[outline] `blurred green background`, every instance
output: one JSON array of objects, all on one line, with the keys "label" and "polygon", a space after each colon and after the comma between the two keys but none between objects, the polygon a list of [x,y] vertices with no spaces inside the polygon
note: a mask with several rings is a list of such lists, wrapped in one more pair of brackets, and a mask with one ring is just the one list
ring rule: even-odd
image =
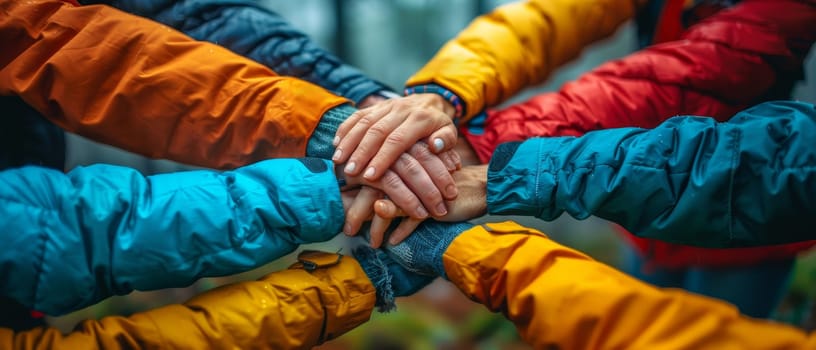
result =
[{"label": "blurred green background", "polygon": [[[406,78],[423,65],[442,44],[467,25],[472,18],[506,1],[460,0],[437,1],[423,0],[267,0],[262,2],[288,19],[296,26],[312,36],[317,42],[373,77],[399,90]],[[373,315],[371,322],[321,347],[326,349],[529,349],[520,341],[513,326],[503,318],[466,299],[447,282],[437,281],[413,297],[398,300],[398,312]],[[256,278],[266,273],[284,268],[293,262],[292,255],[256,270],[232,277],[204,279],[187,288],[134,293],[130,295],[112,298],[94,306],[48,321],[66,332],[81,320],[109,315],[124,315],[171,303],[181,302],[200,292],[225,283]],[[523,224],[539,228],[561,243],[577,248],[610,265],[620,266],[624,250],[619,237],[608,223],[594,218],[582,221],[564,217],[549,223],[527,218],[513,218]],[[813,308],[816,289],[816,254],[810,252],[799,259],[792,275],[788,293],[773,318],[810,329],[815,328]],[[635,49],[634,33],[632,25],[626,25],[612,38],[588,48],[578,60],[563,68],[545,84],[520,94],[515,101],[539,92],[556,89],[565,82],[607,60],[623,56]],[[102,162],[136,167],[147,174],[184,170],[189,168],[167,161],[154,161],[105,146],[71,135],[68,144],[69,167]],[[795,98],[816,103],[816,83],[810,81],[797,87]],[[332,241],[307,247],[331,250],[360,243],[344,237],[339,237]],[[811,53],[807,69],[810,77],[816,70],[816,60]]]}]

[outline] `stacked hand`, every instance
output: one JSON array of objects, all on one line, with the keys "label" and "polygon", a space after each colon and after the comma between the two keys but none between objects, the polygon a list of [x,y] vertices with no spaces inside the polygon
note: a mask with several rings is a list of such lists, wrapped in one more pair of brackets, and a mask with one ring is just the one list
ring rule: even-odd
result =
[{"label": "stacked hand", "polygon": [[[432,154],[424,143],[417,143],[410,148],[408,152],[402,155],[395,164],[376,180],[370,180],[360,175],[351,176],[342,172],[342,164],[337,167],[336,174],[346,179],[346,199],[353,194],[355,200],[346,202],[346,222],[342,231],[348,235],[356,234],[364,221],[372,218],[374,202],[387,196],[395,205],[403,209],[403,215],[411,217],[405,222],[420,222],[430,216],[445,216],[448,212],[445,206],[445,200],[453,200],[458,194],[452,173],[460,167],[460,159],[454,151],[446,151],[438,155]],[[447,188],[449,192],[443,195],[438,188]],[[433,208],[430,214],[425,207]],[[357,190],[352,193],[347,190]]]},{"label": "stacked hand", "polygon": [[359,110],[342,123],[338,129],[334,142],[336,150],[333,160],[338,164],[345,163],[345,173],[351,176],[362,174],[368,180],[375,180],[382,176],[398,158],[420,140],[432,146],[431,150],[437,154],[453,148],[457,139],[457,132],[452,120],[454,110],[452,105],[436,94],[419,94],[379,102],[368,108]]},{"label": "stacked hand", "polygon": [[[487,165],[467,166],[454,173],[454,179],[459,189],[459,195],[455,200],[447,202],[448,214],[435,218],[440,221],[455,222],[466,221],[484,215],[487,210],[486,188],[487,176]],[[377,247],[381,244],[387,229],[391,221],[399,217],[407,216],[401,206],[389,199],[380,199],[375,202],[374,207],[375,215],[372,222],[370,239],[372,246]],[[415,230],[419,222],[414,223],[409,217],[411,224],[407,225],[404,222],[390,233],[388,244],[396,245],[410,235]]]},{"label": "stacked hand", "polygon": [[[339,127],[334,143],[337,148],[333,159],[343,171],[349,185],[366,185],[353,193],[357,197],[347,205],[344,233],[350,235],[356,234],[364,221],[370,219],[373,213],[372,205],[377,200],[388,198],[390,203],[402,209],[401,213],[410,217],[403,221],[398,232],[410,233],[420,222],[430,216],[441,217],[449,214],[444,201],[456,199],[458,192],[451,173],[461,167],[461,160],[458,154],[450,150],[456,143],[456,130],[452,122],[453,107],[437,94],[420,94],[401,98],[381,101],[354,114]],[[374,221],[374,231],[383,231],[391,219]],[[371,244],[376,247],[381,244],[382,233]]]}]

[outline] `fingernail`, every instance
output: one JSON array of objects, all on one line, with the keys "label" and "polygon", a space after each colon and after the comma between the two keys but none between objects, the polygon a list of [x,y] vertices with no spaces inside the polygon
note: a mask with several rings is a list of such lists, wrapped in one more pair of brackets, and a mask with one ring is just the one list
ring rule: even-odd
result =
[{"label": "fingernail", "polygon": [[374,176],[375,172],[375,171],[374,167],[369,167],[365,172],[363,176],[366,178],[371,178]]},{"label": "fingernail", "polygon": [[335,146],[335,147],[339,144],[340,140],[339,136],[335,136],[333,140],[333,146]]},{"label": "fingernail", "polygon": [[438,151],[442,151],[440,150],[444,149],[445,144],[443,140],[440,138],[435,138],[433,142],[435,150]]},{"label": "fingernail", "polygon": [[344,171],[344,172],[348,174],[352,174],[354,171],[356,167],[356,165],[354,162],[350,162],[345,166]]},{"label": "fingernail", "polygon": [[447,210],[445,204],[443,203],[439,203],[436,208],[437,214],[437,215],[442,216],[446,215],[447,214]]},{"label": "fingernail", "polygon": [[333,153],[332,160],[336,161],[339,160],[342,155],[342,150],[338,149]]},{"label": "fingernail", "polygon": [[391,237],[393,238],[389,238],[388,244],[393,246],[394,245],[400,244],[399,243],[397,239],[398,238]]},{"label": "fingernail", "polygon": [[447,195],[449,198],[453,198],[457,196],[458,195],[458,191],[456,186],[452,184],[446,187],[446,191]]},{"label": "fingernail", "polygon": [[343,233],[348,236],[351,236],[351,227],[349,223],[345,224],[343,229]]},{"label": "fingernail", "polygon": [[427,218],[429,214],[428,213],[426,209],[422,206],[418,206],[420,207],[417,207],[417,212],[419,216],[419,218]]}]

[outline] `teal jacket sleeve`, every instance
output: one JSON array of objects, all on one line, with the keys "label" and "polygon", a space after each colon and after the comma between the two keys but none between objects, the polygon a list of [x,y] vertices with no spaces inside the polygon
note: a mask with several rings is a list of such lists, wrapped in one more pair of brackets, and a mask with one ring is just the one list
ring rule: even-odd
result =
[{"label": "teal jacket sleeve", "polygon": [[487,191],[488,213],[529,215],[552,221],[565,212],[579,219],[594,215],[618,223],[637,235],[676,243],[706,247],[739,247],[776,244],[816,239],[813,229],[816,225],[816,113],[812,104],[787,101],[765,103],[739,113],[726,123],[719,123],[708,117],[675,117],[652,129],[625,128],[596,131],[580,137],[541,138],[501,145],[494,154],[489,166]]},{"label": "teal jacket sleeve", "polygon": [[187,286],[200,277],[234,274],[258,267],[292,251],[300,244],[328,240],[339,232],[344,219],[342,202],[330,161],[307,158],[268,160],[228,172],[192,171],[144,177],[135,170],[118,166],[98,165],[76,169],[68,173],[37,167],[25,167],[0,172],[0,238],[4,247],[0,255],[0,295],[12,297],[27,306],[51,315],[58,315],[91,305],[110,296],[124,294],[134,291]]}]

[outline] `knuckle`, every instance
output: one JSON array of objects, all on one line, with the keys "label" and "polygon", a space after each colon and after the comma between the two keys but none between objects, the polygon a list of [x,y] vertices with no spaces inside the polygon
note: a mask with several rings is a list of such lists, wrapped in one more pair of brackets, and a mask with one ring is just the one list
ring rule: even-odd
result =
[{"label": "knuckle", "polygon": [[413,103],[410,98],[400,98],[398,99],[392,99],[394,107],[399,108],[403,108],[408,107],[413,105]]},{"label": "knuckle", "polygon": [[426,161],[433,158],[433,153],[431,153],[429,148],[427,144],[423,142],[418,142],[411,147],[410,152],[411,155],[418,160],[422,161]]},{"label": "knuckle", "polygon": [[433,174],[435,178],[439,182],[444,185],[456,183],[455,182],[450,172],[446,169],[443,169]]},{"label": "knuckle", "polygon": [[415,176],[421,173],[424,169],[419,162],[408,154],[403,153],[399,158],[398,171],[406,176]]},{"label": "knuckle", "polygon": [[385,129],[385,127],[379,124],[375,124],[368,128],[368,129],[366,133],[368,136],[373,137],[378,139],[382,139],[386,135],[388,134],[388,130]]},{"label": "knuckle", "polygon": [[440,137],[448,139],[445,141],[455,141],[458,136],[456,129],[451,126],[452,127],[446,128],[444,128],[440,130]]},{"label": "knuckle", "polygon": [[360,221],[362,216],[359,212],[353,209],[350,209],[346,215],[346,222],[351,223],[355,223]]},{"label": "knuckle", "polygon": [[368,127],[374,123],[376,121],[367,113],[360,115],[354,124],[354,126]]},{"label": "knuckle", "polygon": [[350,161],[353,160],[359,162],[367,159],[360,159],[365,158],[373,156],[377,150],[377,146],[369,142],[365,142],[361,141],[356,147],[353,152]]},{"label": "knuckle", "polygon": [[404,208],[416,208],[419,204],[419,199],[409,190],[404,185],[401,180],[397,177],[395,181],[388,181],[389,185],[389,197],[394,201],[397,206]]},{"label": "knuckle", "polygon": [[385,142],[392,145],[403,145],[408,141],[404,132],[398,131],[393,131],[385,140]]},{"label": "knuckle", "polygon": [[347,119],[346,122],[361,118],[361,117],[366,115],[366,112],[361,110],[358,110],[350,115]]},{"label": "knuckle", "polygon": [[395,173],[388,171],[383,177],[383,183],[389,188],[393,190],[398,189],[404,187],[404,185],[402,179]]},{"label": "knuckle", "polygon": [[424,199],[429,202],[432,202],[432,204],[437,205],[442,202],[442,198],[441,193],[437,188],[433,186],[429,186],[421,194]]}]

